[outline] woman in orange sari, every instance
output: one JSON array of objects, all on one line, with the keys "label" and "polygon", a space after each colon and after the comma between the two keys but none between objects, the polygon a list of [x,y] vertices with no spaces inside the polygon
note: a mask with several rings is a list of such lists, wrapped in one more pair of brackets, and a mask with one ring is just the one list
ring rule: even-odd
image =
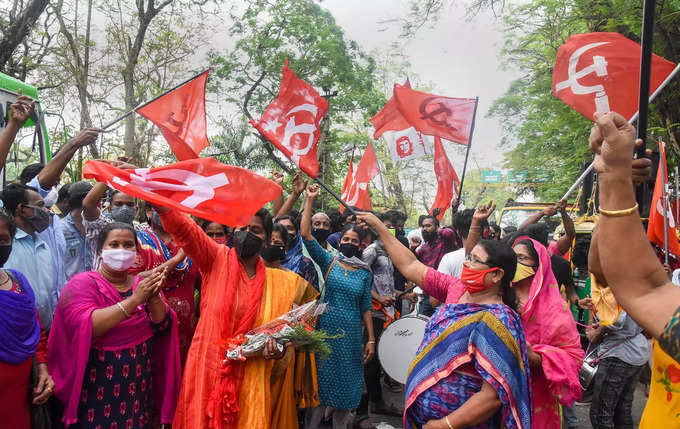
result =
[{"label": "woman in orange sari", "polygon": [[[186,363],[183,382],[173,425],[174,429],[233,428],[264,428],[289,429],[297,428],[296,406],[313,406],[317,394],[311,388],[303,389],[303,379],[289,370],[293,366],[292,352],[279,352],[273,341],[269,342],[259,356],[249,356],[246,361],[226,361],[226,350],[241,341],[245,333],[289,311],[294,303],[302,303],[315,298],[311,286],[294,273],[266,268],[259,255],[264,243],[268,243],[272,228],[271,216],[264,208],[257,212],[247,225],[233,234],[233,249],[215,242],[186,215],[157,206],[164,228],[199,268],[202,280],[200,317]],[[294,366],[300,370],[304,362],[296,362]]]}]

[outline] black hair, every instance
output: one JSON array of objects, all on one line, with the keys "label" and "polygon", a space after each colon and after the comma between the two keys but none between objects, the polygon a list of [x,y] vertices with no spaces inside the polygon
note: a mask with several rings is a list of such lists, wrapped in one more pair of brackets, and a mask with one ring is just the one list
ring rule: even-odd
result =
[{"label": "black hair", "polygon": [[441,226],[437,217],[433,215],[423,215],[419,217],[419,227],[421,227],[423,226],[423,222],[427,219],[432,219],[437,227]]},{"label": "black hair", "polygon": [[58,196],[57,203],[60,203],[64,201],[67,201],[69,197],[69,189],[71,185],[71,183],[67,183],[62,186],[61,187],[58,192]]},{"label": "black hair", "polygon": [[41,163],[36,163],[26,166],[21,172],[19,178],[20,183],[25,185],[38,175],[45,166]]},{"label": "black hair", "polygon": [[132,225],[126,223],[118,222],[113,222],[105,225],[100,232],[97,238],[97,254],[100,253],[107,238],[110,232],[114,230],[127,230],[131,232],[135,238],[136,247],[137,245],[136,233]]},{"label": "black hair", "polygon": [[491,229],[493,229],[496,234],[498,234],[499,238],[500,238],[501,229],[500,226],[494,223],[493,223],[489,225]]},{"label": "black hair", "polygon": [[215,223],[219,225],[224,229],[225,235],[228,234],[229,231],[227,226],[214,221],[205,219],[201,219],[201,228],[205,231],[207,228],[211,223]]},{"label": "black hair", "polygon": [[289,234],[287,229],[282,224],[278,223],[274,223],[273,226],[272,230],[272,234],[275,233],[279,233],[284,243],[284,245],[287,245],[289,237]]},{"label": "black hair", "polygon": [[538,253],[535,248],[534,244],[531,240],[527,239],[524,239],[514,243],[513,247],[517,245],[523,245],[527,247],[528,248],[532,258],[533,259],[535,260],[537,265],[540,264],[540,261]]},{"label": "black hair", "polygon": [[505,242],[496,240],[488,240],[484,239],[478,243],[485,251],[488,255],[487,262],[493,266],[503,269],[504,274],[501,280],[501,284],[500,291],[504,304],[516,311],[517,311],[517,299],[515,291],[511,284],[512,280],[515,275],[517,264],[517,258],[515,253],[511,247]]},{"label": "black hair", "polygon": [[294,217],[290,214],[285,214],[287,215],[282,215],[277,217],[274,219],[274,223],[279,223],[283,220],[289,220],[295,227],[296,231],[299,231],[299,219],[298,219]]},{"label": "black hair", "polygon": [[267,239],[270,238],[273,226],[272,216],[268,210],[264,208],[260,208],[255,214],[254,217],[259,217],[262,223],[266,233]]},{"label": "black hair", "polygon": [[360,242],[365,237],[366,231],[358,225],[354,223],[347,223],[342,229],[340,233],[339,240],[340,241],[345,234],[350,231],[353,231],[358,234]]},{"label": "black hair", "polygon": [[338,209],[333,208],[326,211],[326,213],[330,220],[331,224],[331,232],[337,232],[341,230],[342,226],[342,220],[341,222],[342,215]]},{"label": "black hair", "polygon": [[82,204],[85,197],[93,187],[92,184],[86,181],[82,181],[74,183],[70,186],[68,192],[68,196],[69,210],[72,210],[82,208]]},{"label": "black hair", "polygon": [[407,218],[406,214],[395,209],[391,209],[384,213],[384,218],[385,220],[389,220],[393,225],[400,221],[404,221],[404,223],[407,219]]},{"label": "black hair", "polygon": [[466,209],[457,212],[454,216],[453,221],[453,227],[463,239],[467,239],[475,210],[476,209]]},{"label": "black hair", "polygon": [[507,235],[517,232],[517,227],[511,225],[504,228],[503,227],[503,232]]},{"label": "black hair", "polygon": [[353,217],[355,212],[361,211],[362,210],[355,206],[351,206],[349,207],[353,210],[347,210],[345,209],[342,213],[341,218],[341,222],[344,224],[349,218]]},{"label": "black hair", "polygon": [[576,236],[574,247],[571,253],[571,259],[575,267],[588,267],[588,261],[591,239],[590,235],[580,234]]},{"label": "black hair", "polygon": [[10,237],[12,240],[16,232],[16,223],[14,219],[13,215],[3,208],[0,208],[0,222],[4,222],[8,228],[10,235]]},{"label": "black hair", "polygon": [[533,239],[546,246],[548,245],[548,228],[547,224],[541,222],[539,223],[531,224],[526,227],[522,230],[523,233]]},{"label": "black hair", "polygon": [[5,208],[10,214],[14,214],[19,204],[26,204],[28,201],[27,192],[32,191],[38,193],[38,189],[22,184],[13,183],[8,185],[3,189],[2,196],[2,201]]}]

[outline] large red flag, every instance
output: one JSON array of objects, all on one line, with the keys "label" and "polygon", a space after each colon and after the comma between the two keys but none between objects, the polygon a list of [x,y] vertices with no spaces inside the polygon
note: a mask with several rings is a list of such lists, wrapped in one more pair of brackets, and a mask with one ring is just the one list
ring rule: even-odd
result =
[{"label": "large red flag", "polygon": [[457,188],[460,182],[453,166],[449,160],[444,149],[441,139],[437,136],[434,137],[434,169],[437,179],[437,193],[433,204],[430,210],[432,214],[435,208],[440,208],[440,213],[437,219],[442,220],[446,211],[451,206],[452,198],[458,194]]},{"label": "large red flag", "polygon": [[147,105],[136,110],[137,113],[155,123],[159,128],[179,161],[197,158],[202,150],[209,145],[207,134],[207,128],[205,104],[205,93],[209,69],[187,83],[161,96]]},{"label": "large red flag", "polygon": [[[401,131],[410,128],[411,126],[398,109],[394,96],[392,96],[385,105],[376,115],[371,118],[371,122],[374,127],[374,139],[377,140],[385,131]],[[411,88],[409,80],[407,79],[403,86],[407,88]]]},{"label": "large red flag", "polygon": [[659,149],[660,157],[652,200],[652,205],[650,210],[648,227],[647,232],[649,240],[653,243],[663,248],[665,240],[664,235],[664,207],[663,188],[666,187],[667,220],[669,241],[668,245],[669,251],[677,257],[680,257],[680,244],[677,238],[675,221],[672,210],[669,203],[668,192],[668,178],[664,144],[659,141]]},{"label": "large red flag", "polygon": [[459,144],[467,145],[470,137],[475,111],[476,99],[443,97],[421,92],[396,84],[394,84],[394,96],[397,108],[410,125],[423,134],[437,136]]},{"label": "large red flag", "polygon": [[297,78],[294,72],[289,68],[287,59],[282,69],[282,78],[278,96],[269,104],[258,123],[251,119],[250,123],[266,138],[280,150],[310,177],[314,178],[318,176],[319,165],[317,157],[317,144],[321,134],[320,123],[328,109],[328,103],[317,91],[304,81]]},{"label": "large red flag", "polygon": [[282,188],[272,181],[243,168],[225,165],[212,158],[202,158],[184,161],[166,166],[154,168],[140,168],[132,170],[121,170],[101,161],[87,161],[82,173],[85,178],[93,178],[127,194],[155,204],[172,208],[223,224],[235,227],[244,226],[261,207],[281,194]]},{"label": "large red flag", "polygon": [[[601,112],[616,111],[629,120],[638,110],[641,46],[620,34],[608,32],[599,32],[573,35],[559,48],[554,68],[552,88],[554,94],[570,106],[591,120],[594,120],[594,114],[597,110]],[[650,94],[655,91],[677,65],[657,55],[653,55],[652,60]]]},{"label": "large red flag", "polygon": [[370,198],[369,186],[370,182],[375,176],[379,174],[379,171],[375,154],[371,144],[369,144],[366,149],[357,167],[346,193],[343,189],[342,199],[350,206],[355,206],[363,210],[372,210],[372,204]]}]

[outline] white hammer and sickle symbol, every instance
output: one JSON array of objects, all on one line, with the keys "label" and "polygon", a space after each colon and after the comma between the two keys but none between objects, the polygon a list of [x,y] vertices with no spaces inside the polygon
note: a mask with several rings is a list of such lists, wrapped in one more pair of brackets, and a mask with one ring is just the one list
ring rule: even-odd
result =
[{"label": "white hammer and sickle symbol", "polygon": [[609,112],[610,110],[608,97],[606,93],[603,85],[583,86],[577,80],[594,72],[598,77],[603,77],[608,75],[606,58],[602,56],[594,55],[592,64],[577,72],[576,68],[582,54],[591,49],[603,45],[610,43],[608,42],[596,42],[584,46],[575,51],[571,56],[569,60],[568,71],[568,79],[556,84],[556,93],[567,88],[571,88],[572,92],[577,95],[584,95],[596,92],[595,99],[596,112]]},{"label": "white hammer and sickle symbol", "polygon": [[[318,129],[314,123],[305,123],[297,125],[294,118],[290,118],[286,124],[282,141],[282,145],[291,151],[291,160],[298,165],[300,157],[306,155],[312,148],[314,140],[314,132]],[[300,111],[307,111],[315,118],[318,110],[316,105],[312,104],[302,104],[291,109],[286,115],[287,116]],[[291,145],[291,138],[296,134],[307,134],[309,135],[307,143],[304,147],[298,148]]]}]

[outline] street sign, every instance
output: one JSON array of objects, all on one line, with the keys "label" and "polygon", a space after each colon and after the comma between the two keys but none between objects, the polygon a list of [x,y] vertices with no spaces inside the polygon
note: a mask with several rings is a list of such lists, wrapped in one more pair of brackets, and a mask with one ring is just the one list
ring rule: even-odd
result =
[{"label": "street sign", "polygon": [[515,171],[509,170],[507,176],[507,181],[510,183],[525,183],[527,178],[527,171],[525,170],[521,170]]},{"label": "street sign", "polygon": [[483,170],[482,173],[482,183],[501,183],[502,179],[502,172],[498,170]]}]

